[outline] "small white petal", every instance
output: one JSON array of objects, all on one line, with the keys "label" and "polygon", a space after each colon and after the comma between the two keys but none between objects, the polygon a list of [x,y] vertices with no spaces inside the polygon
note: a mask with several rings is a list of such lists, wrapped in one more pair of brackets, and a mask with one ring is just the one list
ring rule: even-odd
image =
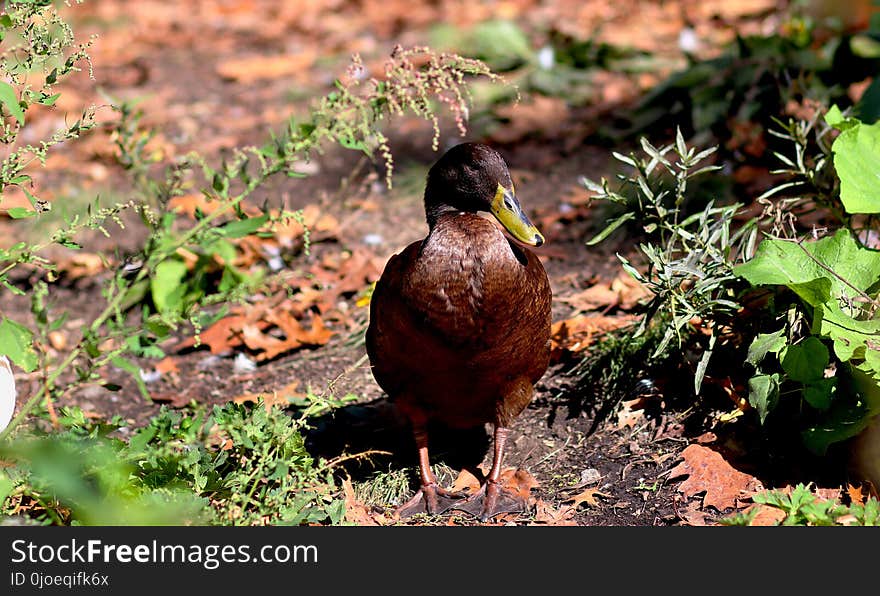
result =
[{"label": "small white petal", "polygon": [[0,356],[0,431],[6,428],[11,420],[15,409],[16,401],[16,390],[11,366],[6,356]]}]

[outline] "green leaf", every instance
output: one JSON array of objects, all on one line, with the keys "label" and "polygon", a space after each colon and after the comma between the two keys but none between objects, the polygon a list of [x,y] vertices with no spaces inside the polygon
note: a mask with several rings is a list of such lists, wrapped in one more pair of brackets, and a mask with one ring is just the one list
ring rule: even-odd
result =
[{"label": "green leaf", "polygon": [[829,353],[827,348],[817,337],[811,336],[800,343],[788,346],[781,356],[781,366],[791,380],[806,383],[810,383],[823,378],[824,370],[829,364]]},{"label": "green leaf", "polygon": [[754,338],[749,347],[746,361],[756,367],[763,360],[767,353],[777,353],[787,345],[787,340],[785,336],[785,327],[776,332],[765,334],[760,334]]},{"label": "green leaf", "polygon": [[[817,241],[800,243],[779,239],[766,239],[759,245],[754,257],[746,263],[734,267],[734,273],[755,285],[782,285],[790,287],[806,302],[815,306],[825,301],[813,304],[827,294],[829,299],[843,296],[854,298],[880,280],[880,253],[859,245],[848,230],[840,229],[832,236],[825,237]],[[827,282],[815,281],[823,277]]]},{"label": "green leaf", "polygon": [[161,262],[157,265],[153,276],[150,281],[151,294],[157,310],[161,313],[165,313],[174,311],[179,312],[183,309],[183,297],[187,286],[182,282],[187,274],[187,266],[182,260],[170,259]]},{"label": "green leaf", "polygon": [[748,383],[749,391],[749,403],[757,410],[761,424],[763,424],[768,413],[777,405],[779,397],[779,374],[775,373],[771,375],[764,374],[755,376],[749,379]]},{"label": "green leaf", "polygon": [[880,345],[880,320],[858,320],[842,311],[840,307],[833,302],[815,308],[812,332],[830,338],[833,342],[833,349],[835,354],[841,361],[846,362],[853,358],[864,359],[868,341]]},{"label": "green leaf", "polygon": [[600,242],[609,236],[613,232],[626,222],[635,218],[635,213],[631,212],[627,212],[611,221],[604,229],[590,240],[586,242],[586,246],[592,246]]},{"label": "green leaf", "polygon": [[269,214],[245,219],[232,221],[219,228],[225,236],[231,238],[240,238],[252,234],[261,228],[269,220]]},{"label": "green leaf", "polygon": [[23,111],[19,103],[18,97],[16,96],[15,89],[8,83],[0,81],[0,103],[5,105],[10,114],[16,118],[20,125],[24,125],[25,120]]},{"label": "green leaf", "polygon": [[855,120],[855,124],[846,126],[832,144],[833,160],[834,166],[840,180],[840,198],[847,213],[880,213],[880,170],[877,166],[880,161],[880,122],[872,124],[865,124]]},{"label": "green leaf", "polygon": [[21,219],[33,217],[37,215],[37,212],[32,210],[21,207],[12,207],[6,212],[9,217],[13,219]]},{"label": "green leaf", "polygon": [[33,346],[33,333],[26,327],[8,318],[3,318],[0,322],[0,355],[6,355],[18,366],[28,373],[36,369],[39,361],[38,355]]},{"label": "green leaf", "polygon": [[805,400],[814,408],[823,411],[830,409],[832,401],[832,396],[836,388],[837,379],[833,378],[823,378],[812,382],[804,387],[803,395]]}]

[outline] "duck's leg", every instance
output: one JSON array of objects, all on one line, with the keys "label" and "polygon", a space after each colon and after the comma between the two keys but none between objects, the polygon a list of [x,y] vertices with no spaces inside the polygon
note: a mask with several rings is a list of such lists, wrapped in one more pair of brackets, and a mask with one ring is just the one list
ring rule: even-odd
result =
[{"label": "duck's leg", "polygon": [[486,481],[477,493],[470,497],[463,503],[455,505],[455,509],[462,510],[472,514],[484,522],[501,513],[518,513],[526,510],[526,502],[521,496],[514,492],[501,486],[500,479],[505,448],[510,429],[506,427],[497,425],[494,432],[494,443],[493,464]]},{"label": "duck's leg", "polygon": [[419,513],[438,514],[445,512],[468,497],[464,494],[448,491],[438,486],[436,477],[432,471],[429,463],[428,440],[427,428],[425,422],[413,422],[413,432],[418,452],[421,487],[415,496],[397,509],[397,514],[402,518],[411,516]]}]

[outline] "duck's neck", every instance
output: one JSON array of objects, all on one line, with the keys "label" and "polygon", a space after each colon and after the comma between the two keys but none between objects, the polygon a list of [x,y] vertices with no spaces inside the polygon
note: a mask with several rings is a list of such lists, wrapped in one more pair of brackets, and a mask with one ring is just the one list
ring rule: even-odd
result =
[{"label": "duck's neck", "polygon": [[446,201],[430,191],[430,189],[426,189],[424,200],[426,219],[430,230],[433,230],[441,217],[457,213],[460,209],[455,208]]}]

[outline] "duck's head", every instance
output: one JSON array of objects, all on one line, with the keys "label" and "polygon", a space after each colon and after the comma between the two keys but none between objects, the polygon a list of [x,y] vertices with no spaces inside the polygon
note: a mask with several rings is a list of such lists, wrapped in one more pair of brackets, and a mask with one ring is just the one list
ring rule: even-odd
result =
[{"label": "duck's head", "polygon": [[524,212],[516,196],[507,165],[499,153],[485,144],[477,143],[462,143],[448,150],[429,170],[425,194],[425,206],[428,223],[431,229],[441,215],[457,212],[490,212],[514,238],[527,245],[540,246],[544,243],[544,238]]}]

